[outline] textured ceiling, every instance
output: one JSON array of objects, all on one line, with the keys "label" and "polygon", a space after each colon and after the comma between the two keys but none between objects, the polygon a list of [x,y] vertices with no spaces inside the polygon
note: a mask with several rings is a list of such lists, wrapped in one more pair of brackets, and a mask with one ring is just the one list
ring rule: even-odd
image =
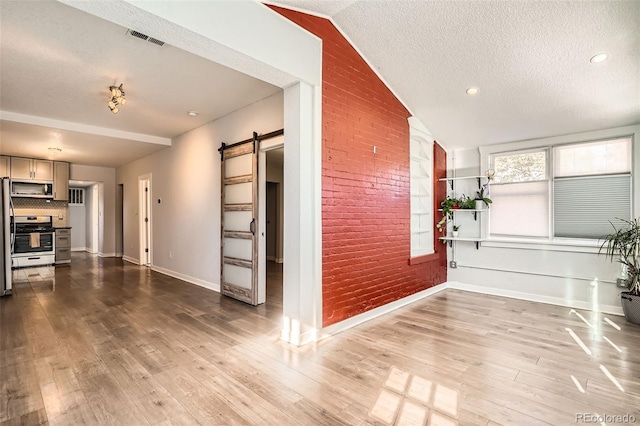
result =
[{"label": "textured ceiling", "polygon": [[[313,1],[286,0],[275,3],[330,17],[412,112],[427,126],[437,140],[449,149],[478,146],[636,124],[640,121],[640,1],[367,1]],[[609,53],[611,59],[599,64],[589,63],[590,57],[601,52]],[[471,97],[464,92],[471,85],[479,88],[478,95]]]},{"label": "textured ceiling", "polygon": [[[169,45],[160,46],[132,37],[125,28],[55,1],[0,1],[0,111],[33,116],[113,130],[165,138],[172,138],[277,92],[281,89]],[[10,153],[16,155],[43,156],[34,144],[46,146],[49,135],[58,135],[48,141],[62,146],[61,159],[86,164],[116,166],[165,147],[132,139],[90,135],[49,126],[36,128],[7,121],[5,114],[0,125],[0,153]],[[123,83],[128,101],[115,116],[107,108],[108,86]],[[198,117],[187,116],[189,110],[199,111]]]},{"label": "textured ceiling", "polygon": [[[640,123],[640,7],[639,1],[574,1],[570,2],[506,1],[313,1],[284,0],[280,4],[331,17],[398,96],[446,148],[470,147]],[[134,135],[171,138],[276,92],[280,89],[168,45],[160,47],[127,35],[127,29],[54,1],[24,2],[4,0],[0,2],[0,110],[15,117],[23,114],[104,129],[95,134],[76,131],[72,128],[0,120],[0,153],[34,156],[46,145],[55,143],[64,149],[59,158],[81,164],[116,166],[165,147]],[[108,85],[123,83],[129,101],[118,115],[111,114],[106,107]],[[610,53],[610,60],[600,64],[589,64],[589,57],[598,52]],[[471,85],[481,88],[477,96],[469,97],[464,90]],[[110,137],[109,132],[131,132],[131,136]],[[195,118],[186,116],[187,110],[197,110],[201,114]]]}]

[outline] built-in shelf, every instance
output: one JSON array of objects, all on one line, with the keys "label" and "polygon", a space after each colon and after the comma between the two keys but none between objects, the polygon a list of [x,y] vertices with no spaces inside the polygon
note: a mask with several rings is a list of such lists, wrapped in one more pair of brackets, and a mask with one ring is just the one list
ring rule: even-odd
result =
[{"label": "built-in shelf", "polygon": [[457,237],[450,237],[446,236],[444,237],[440,237],[438,238],[444,242],[448,242],[450,247],[452,247],[453,243],[453,241],[457,241],[474,242],[477,250],[479,247],[479,243],[484,241],[487,239],[483,238],[479,238]]},{"label": "built-in shelf", "polygon": [[[487,240],[483,236],[484,234],[482,228],[482,221],[479,222],[479,233],[480,237],[457,237],[445,236],[438,238],[444,243],[448,242],[450,247],[453,247],[453,241],[470,242],[475,243],[476,249],[479,249],[480,242]],[[483,181],[488,178],[485,176],[474,175],[470,176],[439,178],[439,181],[448,182],[450,186],[450,190],[455,193],[455,183],[459,181],[469,180],[473,180],[477,181],[478,190],[480,189]],[[479,209],[459,209],[450,209],[451,213],[464,212],[473,213],[474,220],[478,222],[478,214],[489,210],[487,208]],[[441,213],[444,209],[438,209]]]}]

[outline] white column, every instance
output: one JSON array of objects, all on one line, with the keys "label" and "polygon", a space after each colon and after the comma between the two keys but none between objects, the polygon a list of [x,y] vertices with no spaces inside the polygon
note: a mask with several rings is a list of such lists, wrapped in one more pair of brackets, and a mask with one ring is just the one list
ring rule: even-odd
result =
[{"label": "white column", "polygon": [[282,339],[296,345],[301,345],[315,340],[322,321],[321,274],[321,138],[320,89],[302,82],[285,88],[284,99],[285,148],[284,153],[284,255],[283,278],[283,320]]}]

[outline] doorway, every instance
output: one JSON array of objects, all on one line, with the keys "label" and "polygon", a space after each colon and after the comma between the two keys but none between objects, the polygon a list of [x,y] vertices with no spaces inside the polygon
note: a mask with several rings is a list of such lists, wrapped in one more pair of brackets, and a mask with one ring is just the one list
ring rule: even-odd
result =
[{"label": "doorway", "polygon": [[264,250],[260,253],[261,269],[264,269],[265,302],[268,309],[282,309],[283,293],[283,276],[284,258],[283,254],[284,242],[283,234],[284,224],[284,152],[283,139],[277,139],[272,141],[266,139],[261,146],[261,154],[264,158],[264,177],[261,183],[260,201],[261,209],[260,219],[264,224]]},{"label": "doorway", "polygon": [[152,264],[152,230],[151,199],[151,174],[146,174],[139,177],[139,240],[140,254],[139,252],[140,265],[149,266]]}]

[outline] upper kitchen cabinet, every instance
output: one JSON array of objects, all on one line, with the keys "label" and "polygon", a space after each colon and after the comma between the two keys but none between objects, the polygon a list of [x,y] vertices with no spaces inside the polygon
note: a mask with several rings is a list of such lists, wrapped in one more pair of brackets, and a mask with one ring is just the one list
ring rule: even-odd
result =
[{"label": "upper kitchen cabinet", "polygon": [[0,178],[3,177],[9,177],[10,175],[10,157],[6,156],[0,156]]},{"label": "upper kitchen cabinet", "polygon": [[49,160],[44,160],[15,157],[11,157],[10,168],[11,173],[10,173],[12,180],[22,180],[53,181],[54,170],[53,169],[53,161]]},{"label": "upper kitchen cabinet", "polygon": [[69,187],[69,163],[55,161],[54,166],[54,200],[63,201],[68,201]]}]

